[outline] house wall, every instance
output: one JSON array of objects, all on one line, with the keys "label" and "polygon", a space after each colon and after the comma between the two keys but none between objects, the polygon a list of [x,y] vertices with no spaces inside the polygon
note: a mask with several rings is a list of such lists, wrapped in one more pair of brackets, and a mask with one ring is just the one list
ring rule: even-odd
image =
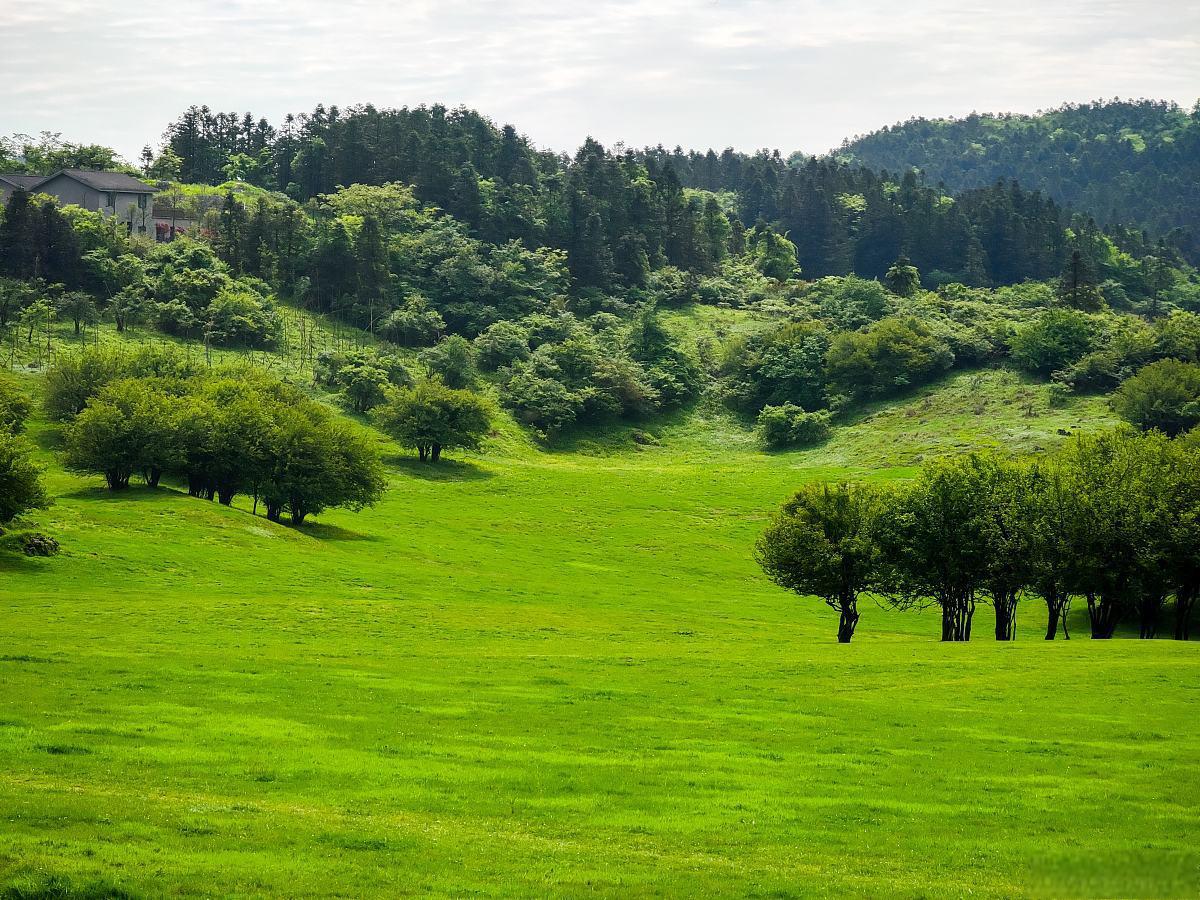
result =
[{"label": "house wall", "polygon": [[[153,195],[128,192],[113,192],[114,206],[108,206],[108,193],[97,191],[66,175],[59,175],[39,187],[37,192],[53,195],[64,205],[74,205],[114,217],[120,222],[131,226],[130,234],[143,236],[154,241]],[[139,204],[139,198],[144,198],[144,207]]]},{"label": "house wall", "polygon": [[50,194],[58,199],[62,205],[76,205],[92,211],[100,211],[102,199],[100,194],[77,181],[65,175],[59,175],[37,188],[38,193]]}]

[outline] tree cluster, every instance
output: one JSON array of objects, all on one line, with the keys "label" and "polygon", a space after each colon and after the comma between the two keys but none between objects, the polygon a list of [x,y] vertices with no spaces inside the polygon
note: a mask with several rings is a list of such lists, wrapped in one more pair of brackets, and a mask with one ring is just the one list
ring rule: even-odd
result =
[{"label": "tree cluster", "polygon": [[191,495],[230,505],[238,495],[253,495],[255,510],[261,502],[269,519],[278,522],[286,511],[294,525],[330,507],[362,508],[381,497],[385,482],[378,454],[365,434],[291,386],[249,368],[195,372],[166,354],[126,353],[88,349],[53,370],[48,388],[49,410],[68,419],[65,438],[67,468],[81,473],[102,475],[111,490],[125,489],[135,475],[153,488],[165,477],[178,479]]},{"label": "tree cluster", "polygon": [[911,483],[890,490],[863,485],[809,486],[787,503],[757,543],[757,557],[767,575],[780,586],[818,598],[840,614],[838,640],[849,642],[859,618],[858,598],[867,593],[898,609],[939,608],[942,641],[969,641],[978,604],[994,608],[996,640],[1013,640],[1020,600],[1036,596],[1045,605],[1048,641],[1067,629],[1069,608],[1076,597],[1085,600],[1092,638],[1107,639],[1126,621],[1135,621],[1142,639],[1156,636],[1167,604],[1173,600],[1175,639],[1187,640],[1200,584],[1200,550],[1194,538],[1200,521],[1200,441],[1193,434],[1173,441],[1159,432],[1140,435],[1129,431],[1072,439],[1058,454],[1030,461],[1012,461],[984,453],[929,462]]}]

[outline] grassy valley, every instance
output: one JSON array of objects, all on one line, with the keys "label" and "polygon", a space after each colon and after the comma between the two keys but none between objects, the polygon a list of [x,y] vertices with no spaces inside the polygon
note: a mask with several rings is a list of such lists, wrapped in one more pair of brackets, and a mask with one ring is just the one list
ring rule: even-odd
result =
[{"label": "grassy valley", "polygon": [[168,489],[107,493],[96,479],[67,475],[57,462],[57,428],[41,420],[30,427],[57,503],[36,520],[65,546],[57,558],[4,558],[5,649],[0,659],[0,867],[14,884],[69,883],[70,889],[180,895],[544,894],[961,895],[1188,895],[1196,890],[1200,852],[1190,838],[1200,744],[1192,726],[1199,666],[1185,643],[1040,641],[1043,613],[1031,600],[1021,611],[1018,643],[937,644],[935,615],[889,612],[868,604],[854,649],[831,643],[827,616],[764,581],[749,552],[769,510],[804,481],[842,477],[905,478],[926,454],[989,446],[1046,450],[1072,428],[1101,426],[1107,414],[1099,399],[1050,410],[1044,386],[998,370],[960,373],[896,402],[870,407],[822,448],[764,455],[727,412],[703,407],[650,425],[656,444],[635,446],[626,427],[584,430],[569,447],[543,449],[503,421],[483,451],[430,469],[387,445],[387,497],[364,513],[332,512],[297,530]]}]

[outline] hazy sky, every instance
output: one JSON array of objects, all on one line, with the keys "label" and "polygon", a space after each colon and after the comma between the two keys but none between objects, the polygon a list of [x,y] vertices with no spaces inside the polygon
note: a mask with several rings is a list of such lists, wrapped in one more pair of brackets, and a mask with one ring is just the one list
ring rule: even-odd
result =
[{"label": "hazy sky", "polygon": [[434,102],[475,107],[501,123],[511,122],[540,146],[573,150],[588,133],[607,143],[751,149],[764,146],[821,153],[850,136],[915,115],[937,116],[1001,110],[1024,111],[1110,96],[1167,98],[1189,106],[1200,96],[1200,3],[1195,0],[1013,0],[989,2],[832,0],[561,0],[337,2],[332,0],[0,0],[0,133],[58,131],[68,139],[109,144],[132,158],[146,142],[157,146],[166,124],[192,103],[279,119],[283,113],[309,111],[317,102],[395,106]]}]

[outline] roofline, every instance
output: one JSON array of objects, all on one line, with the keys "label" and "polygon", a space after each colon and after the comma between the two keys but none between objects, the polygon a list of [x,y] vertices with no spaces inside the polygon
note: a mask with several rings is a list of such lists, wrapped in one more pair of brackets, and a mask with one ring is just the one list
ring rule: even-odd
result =
[{"label": "roofline", "polygon": [[[94,190],[103,190],[93,187],[75,173],[87,173],[92,170],[68,169],[60,169],[44,178],[27,190],[31,191],[42,186],[60,175],[68,177]],[[142,185],[143,189],[115,189],[113,193],[158,193],[159,188],[147,184],[132,176],[128,176]],[[125,173],[108,173],[98,169],[94,174],[127,174]]]}]

